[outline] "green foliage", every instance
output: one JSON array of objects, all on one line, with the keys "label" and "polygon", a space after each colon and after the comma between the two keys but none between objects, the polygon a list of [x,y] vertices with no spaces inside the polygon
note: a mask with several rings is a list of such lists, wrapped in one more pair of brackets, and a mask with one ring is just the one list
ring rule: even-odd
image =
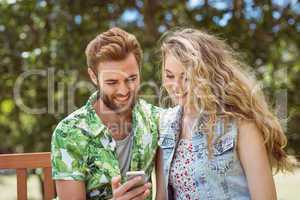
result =
[{"label": "green foliage", "polygon": [[[16,152],[49,151],[52,132],[58,121],[84,103],[89,95],[92,85],[88,83],[84,50],[88,42],[98,34],[113,26],[119,26],[136,35],[140,42],[144,51],[143,81],[153,81],[160,84],[160,61],[158,51],[158,40],[162,33],[176,26],[193,27],[207,30],[218,35],[226,40],[233,48],[242,53],[243,58],[253,69],[257,77],[264,85],[264,89],[270,100],[270,104],[274,106],[276,102],[276,96],[283,91],[287,91],[288,111],[283,117],[288,119],[287,133],[289,140],[288,151],[293,154],[299,154],[300,148],[297,144],[300,140],[299,126],[300,118],[299,90],[300,84],[300,57],[299,53],[300,39],[299,35],[300,27],[299,19],[300,7],[298,1],[244,1],[240,0],[210,1],[177,1],[139,0],[121,1],[75,0],[1,0],[0,5],[0,71],[1,75],[0,84],[0,152]],[[15,94],[16,85],[25,72],[35,70],[33,75],[27,76],[21,84],[21,98],[17,98]],[[39,114],[29,113],[22,107],[21,103],[31,108],[46,108]],[[143,94],[153,94],[153,88],[146,87],[142,89]],[[75,95],[71,95],[73,88],[77,88]],[[158,103],[155,99],[148,100]]]}]

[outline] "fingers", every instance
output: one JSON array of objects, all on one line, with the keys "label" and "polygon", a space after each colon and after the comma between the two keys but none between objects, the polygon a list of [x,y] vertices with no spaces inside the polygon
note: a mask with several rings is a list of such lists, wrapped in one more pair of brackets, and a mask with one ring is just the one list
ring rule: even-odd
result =
[{"label": "fingers", "polygon": [[150,190],[148,189],[143,193],[142,198],[143,200],[147,198],[150,194]]},{"label": "fingers", "polygon": [[147,183],[140,186],[136,186],[141,184],[141,181],[143,181],[142,177],[137,177],[133,179],[128,181],[122,185],[121,182],[121,177],[119,176],[115,177],[113,177],[111,182],[113,193],[113,199],[124,200],[129,200],[134,199],[139,200],[143,200],[147,197],[149,196],[150,192],[149,188],[151,188],[151,183]]},{"label": "fingers", "polygon": [[[150,186],[151,188],[151,183],[146,183],[148,184],[144,184],[144,185],[133,189],[129,191],[124,195],[124,199],[131,199],[136,198],[141,199],[143,196],[145,192],[145,191],[149,190]],[[146,196],[147,197],[149,194]]]},{"label": "fingers", "polygon": [[139,184],[140,181],[142,181],[142,177],[137,177],[133,179],[128,181],[122,185],[119,189],[119,192],[123,194],[124,193],[128,191],[135,186]]},{"label": "fingers", "polygon": [[147,198],[150,194],[150,190],[148,189],[141,194],[133,198],[132,200],[143,200]]},{"label": "fingers", "polygon": [[115,176],[117,177],[113,177],[111,183],[112,189],[114,190],[120,187],[121,183],[121,176]]}]

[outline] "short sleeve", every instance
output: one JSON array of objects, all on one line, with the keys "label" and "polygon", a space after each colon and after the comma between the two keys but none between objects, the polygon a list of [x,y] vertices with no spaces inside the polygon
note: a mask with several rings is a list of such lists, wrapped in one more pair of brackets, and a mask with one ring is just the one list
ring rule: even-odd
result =
[{"label": "short sleeve", "polygon": [[84,135],[80,129],[71,127],[66,122],[62,121],[58,125],[55,129],[52,136],[51,147],[52,176],[53,180],[85,180],[87,170],[86,157],[87,159],[86,149],[88,141],[88,136]]},{"label": "short sleeve", "polygon": [[162,108],[157,106],[153,106],[153,109],[152,114],[154,117],[154,119],[157,124],[158,126],[159,124],[161,114],[165,109]]}]

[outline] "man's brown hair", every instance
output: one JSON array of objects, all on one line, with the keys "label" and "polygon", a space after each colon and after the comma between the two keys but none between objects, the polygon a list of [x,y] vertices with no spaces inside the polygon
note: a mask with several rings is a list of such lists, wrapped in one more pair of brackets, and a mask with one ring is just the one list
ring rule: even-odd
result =
[{"label": "man's brown hair", "polygon": [[85,52],[87,59],[87,64],[89,68],[95,69],[100,62],[107,61],[117,61],[125,59],[129,55],[127,54],[133,53],[137,62],[140,67],[141,65],[142,55],[142,51],[140,45],[135,36],[119,28],[115,27],[105,32],[101,33],[87,45]]}]

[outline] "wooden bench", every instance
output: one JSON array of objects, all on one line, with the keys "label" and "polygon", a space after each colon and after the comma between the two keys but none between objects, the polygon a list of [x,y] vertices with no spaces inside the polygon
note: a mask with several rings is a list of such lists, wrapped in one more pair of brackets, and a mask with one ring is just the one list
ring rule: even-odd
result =
[{"label": "wooden bench", "polygon": [[17,177],[17,194],[18,200],[27,200],[27,169],[43,168],[44,182],[43,180],[44,196],[43,200],[49,200],[55,197],[55,191],[54,182],[51,175],[51,156],[50,152],[43,152],[41,153],[34,153],[12,154],[0,154],[0,169],[15,169]]}]

